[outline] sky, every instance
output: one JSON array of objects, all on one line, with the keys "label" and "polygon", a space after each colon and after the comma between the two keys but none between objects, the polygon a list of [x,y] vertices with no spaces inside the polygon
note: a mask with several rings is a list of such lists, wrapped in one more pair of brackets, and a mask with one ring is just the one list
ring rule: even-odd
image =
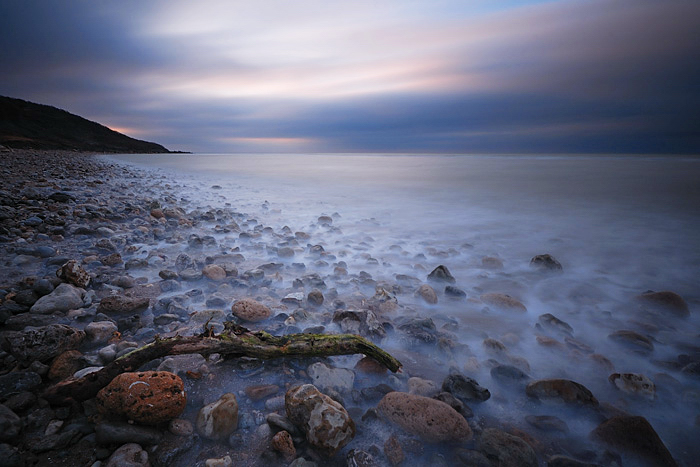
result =
[{"label": "sky", "polygon": [[1,0],[0,5],[0,94],[59,107],[139,139],[158,142],[175,151],[220,152],[563,153],[669,153],[700,154],[700,3],[696,0],[395,0],[354,1],[308,0],[197,0]]}]

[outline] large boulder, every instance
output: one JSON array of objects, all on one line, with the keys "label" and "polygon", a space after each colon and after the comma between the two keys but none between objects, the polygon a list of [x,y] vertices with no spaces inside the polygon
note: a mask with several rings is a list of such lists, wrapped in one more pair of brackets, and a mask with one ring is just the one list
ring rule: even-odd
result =
[{"label": "large boulder", "polygon": [[285,406],[287,417],[291,422],[305,433],[308,441],[321,453],[329,458],[346,445],[354,438],[356,432],[355,423],[342,405],[336,401],[318,391],[316,387],[310,384],[290,388],[285,395]]},{"label": "large boulder", "polygon": [[263,321],[267,319],[271,316],[271,311],[269,307],[253,299],[245,298],[235,302],[232,307],[233,314],[244,321],[255,322]]},{"label": "large boulder", "polygon": [[56,312],[66,312],[73,309],[77,309],[83,307],[83,298],[85,291],[70,284],[62,283],[50,293],[40,298],[34,303],[30,309],[30,313],[43,314],[50,314]]},{"label": "large boulder", "polygon": [[175,418],[181,414],[186,404],[186,398],[183,381],[175,374],[161,371],[138,372],[122,373],[116,377],[104,388],[97,394],[97,403],[99,411],[105,415],[121,415],[136,422],[149,425],[155,425]]},{"label": "large boulder", "polygon": [[647,465],[654,466],[677,466],[676,462],[652,426],[644,417],[638,416],[621,415],[613,417],[602,423],[591,433],[591,437],[616,449],[621,450],[630,455],[637,458]]},{"label": "large boulder", "polygon": [[63,324],[52,324],[25,331],[13,332],[6,332],[2,337],[2,348],[12,354],[21,363],[28,365],[35,361],[45,362],[50,360],[65,351],[76,349],[86,336],[84,332]]},{"label": "large boulder", "polygon": [[570,380],[562,379],[545,379],[535,381],[526,385],[526,394],[530,397],[541,400],[561,402],[574,405],[598,407],[599,402],[587,388],[581,384]]},{"label": "large boulder", "polygon": [[199,411],[196,422],[197,431],[203,436],[208,439],[225,441],[238,428],[238,404],[235,395],[231,393],[225,393],[218,400],[205,406]]},{"label": "large boulder", "polygon": [[427,397],[400,392],[390,392],[383,397],[377,407],[381,414],[393,423],[410,433],[416,435],[429,442],[468,441],[472,436],[472,431],[464,417],[447,404],[441,401]]}]

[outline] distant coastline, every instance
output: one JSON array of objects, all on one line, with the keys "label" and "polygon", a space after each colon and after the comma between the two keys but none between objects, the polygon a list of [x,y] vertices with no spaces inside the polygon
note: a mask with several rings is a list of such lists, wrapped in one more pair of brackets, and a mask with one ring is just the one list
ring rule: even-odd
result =
[{"label": "distant coastline", "polygon": [[172,151],[157,143],[139,140],[120,133],[100,124],[57,108],[0,95],[0,146],[12,149],[53,150],[101,153],[141,153],[146,154],[169,153],[184,153],[181,151]]}]

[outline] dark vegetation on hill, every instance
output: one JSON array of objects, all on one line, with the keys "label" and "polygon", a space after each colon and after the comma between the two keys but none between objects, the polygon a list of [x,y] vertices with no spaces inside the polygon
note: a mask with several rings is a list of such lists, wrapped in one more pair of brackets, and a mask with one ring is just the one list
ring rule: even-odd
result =
[{"label": "dark vegetation on hill", "polygon": [[99,124],[57,108],[8,97],[0,96],[0,145],[8,148],[23,149],[38,149],[90,151],[112,153],[165,153],[172,152],[161,145],[132,138]]}]

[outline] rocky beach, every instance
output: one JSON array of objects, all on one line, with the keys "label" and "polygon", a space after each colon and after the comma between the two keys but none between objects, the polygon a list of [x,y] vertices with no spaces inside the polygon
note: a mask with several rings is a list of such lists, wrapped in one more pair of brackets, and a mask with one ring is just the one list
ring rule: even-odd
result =
[{"label": "rocky beach", "polygon": [[[548,248],[568,240],[551,241],[531,255],[509,253],[507,241],[485,245],[491,232],[467,233],[453,241],[416,238],[390,231],[381,218],[359,218],[320,205],[311,220],[291,217],[261,190],[254,201],[238,205],[226,186],[197,183],[85,153],[24,150],[1,151],[0,228],[0,466],[395,466],[399,465],[552,466],[694,465],[700,455],[700,334],[698,289],[682,283],[679,289],[640,289],[609,275],[604,262],[569,273],[578,266]],[[51,398],[51,387],[102,370],[147,345],[178,337],[245,335],[246,330],[280,336],[353,334],[376,344],[403,364],[397,373],[363,354],[272,358],[212,354],[161,355],[102,383],[95,397]],[[654,264],[662,276],[666,264]]]}]

